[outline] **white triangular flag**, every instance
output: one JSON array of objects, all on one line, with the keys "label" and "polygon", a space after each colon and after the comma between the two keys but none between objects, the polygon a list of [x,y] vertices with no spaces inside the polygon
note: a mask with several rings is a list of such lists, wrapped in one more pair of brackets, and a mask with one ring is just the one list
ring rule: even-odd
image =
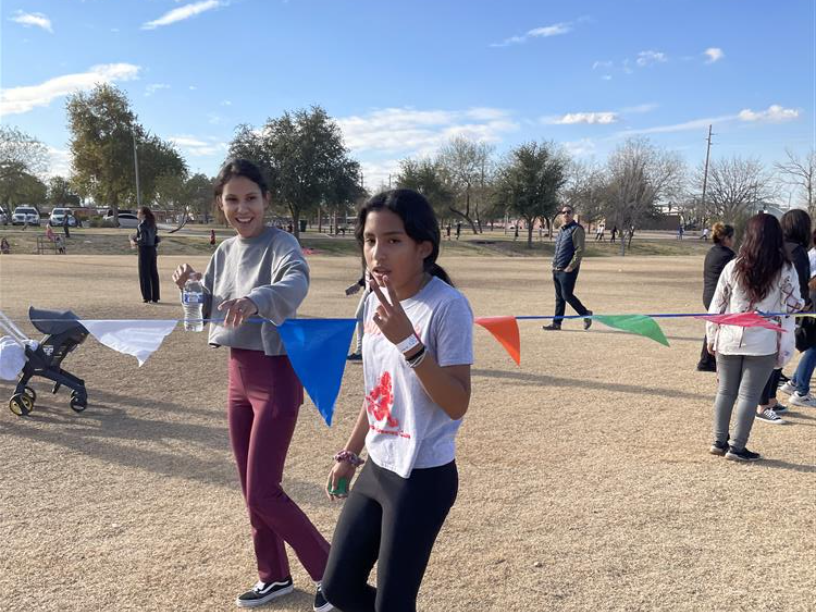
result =
[{"label": "white triangular flag", "polygon": [[174,320],[93,320],[80,319],[79,322],[101,343],[118,352],[136,357],[140,366],[160,347],[165,337],[173,331],[178,322]]}]

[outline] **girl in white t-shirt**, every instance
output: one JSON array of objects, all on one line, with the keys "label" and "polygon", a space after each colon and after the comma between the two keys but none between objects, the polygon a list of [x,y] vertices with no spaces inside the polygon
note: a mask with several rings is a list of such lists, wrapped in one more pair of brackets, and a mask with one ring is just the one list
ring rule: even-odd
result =
[{"label": "girl in white t-shirt", "polygon": [[[416,598],[436,538],[457,495],[458,477],[455,461],[455,437],[470,402],[473,316],[466,298],[453,287],[446,273],[436,264],[440,241],[439,225],[429,202],[420,194],[410,190],[392,190],[372,197],[359,212],[356,236],[373,281],[364,309],[363,364],[366,394],[357,423],[344,449],[337,454],[329,477],[328,494],[333,499],[346,497],[347,486],[361,462],[359,456],[365,444],[369,457],[344,506],[336,528],[322,587],[324,596],[338,609],[350,612],[415,612]],[[366,582],[376,562],[378,566],[376,589]]]}]

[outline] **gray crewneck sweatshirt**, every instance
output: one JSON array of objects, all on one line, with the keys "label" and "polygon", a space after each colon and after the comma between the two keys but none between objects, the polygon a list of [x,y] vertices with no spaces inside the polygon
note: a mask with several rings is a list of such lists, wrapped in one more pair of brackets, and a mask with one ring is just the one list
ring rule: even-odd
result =
[{"label": "gray crewneck sweatshirt", "polygon": [[[288,318],[295,318],[297,309],[308,294],[310,269],[294,236],[276,228],[267,228],[257,237],[247,239],[237,236],[224,241],[213,254],[204,276],[204,284],[208,292],[204,306],[204,318],[219,318],[224,316],[216,307],[226,300],[247,297],[258,306],[258,315],[279,325]],[[268,322],[260,323],[249,321],[236,328],[228,329],[219,323],[210,323],[209,340],[210,345],[262,351],[268,356],[285,355],[286,351],[275,326]]]}]

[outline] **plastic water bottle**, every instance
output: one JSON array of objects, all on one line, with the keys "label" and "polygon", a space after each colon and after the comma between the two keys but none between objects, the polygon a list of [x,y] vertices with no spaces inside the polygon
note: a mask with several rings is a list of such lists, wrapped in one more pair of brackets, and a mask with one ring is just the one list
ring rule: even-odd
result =
[{"label": "plastic water bottle", "polygon": [[201,280],[189,279],[185,284],[182,294],[182,303],[184,311],[184,331],[202,332],[204,330],[203,313],[203,307],[205,296],[205,290]]}]

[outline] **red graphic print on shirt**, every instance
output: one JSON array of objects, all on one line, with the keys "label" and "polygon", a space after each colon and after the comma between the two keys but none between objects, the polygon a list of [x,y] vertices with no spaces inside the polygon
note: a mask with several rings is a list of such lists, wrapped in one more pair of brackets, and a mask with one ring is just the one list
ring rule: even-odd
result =
[{"label": "red graphic print on shirt", "polygon": [[393,405],[394,398],[393,393],[391,376],[389,372],[385,372],[380,379],[378,385],[366,396],[367,408],[367,412],[378,422],[386,420],[388,426],[394,428],[399,427],[399,421],[392,415],[390,410]]}]

